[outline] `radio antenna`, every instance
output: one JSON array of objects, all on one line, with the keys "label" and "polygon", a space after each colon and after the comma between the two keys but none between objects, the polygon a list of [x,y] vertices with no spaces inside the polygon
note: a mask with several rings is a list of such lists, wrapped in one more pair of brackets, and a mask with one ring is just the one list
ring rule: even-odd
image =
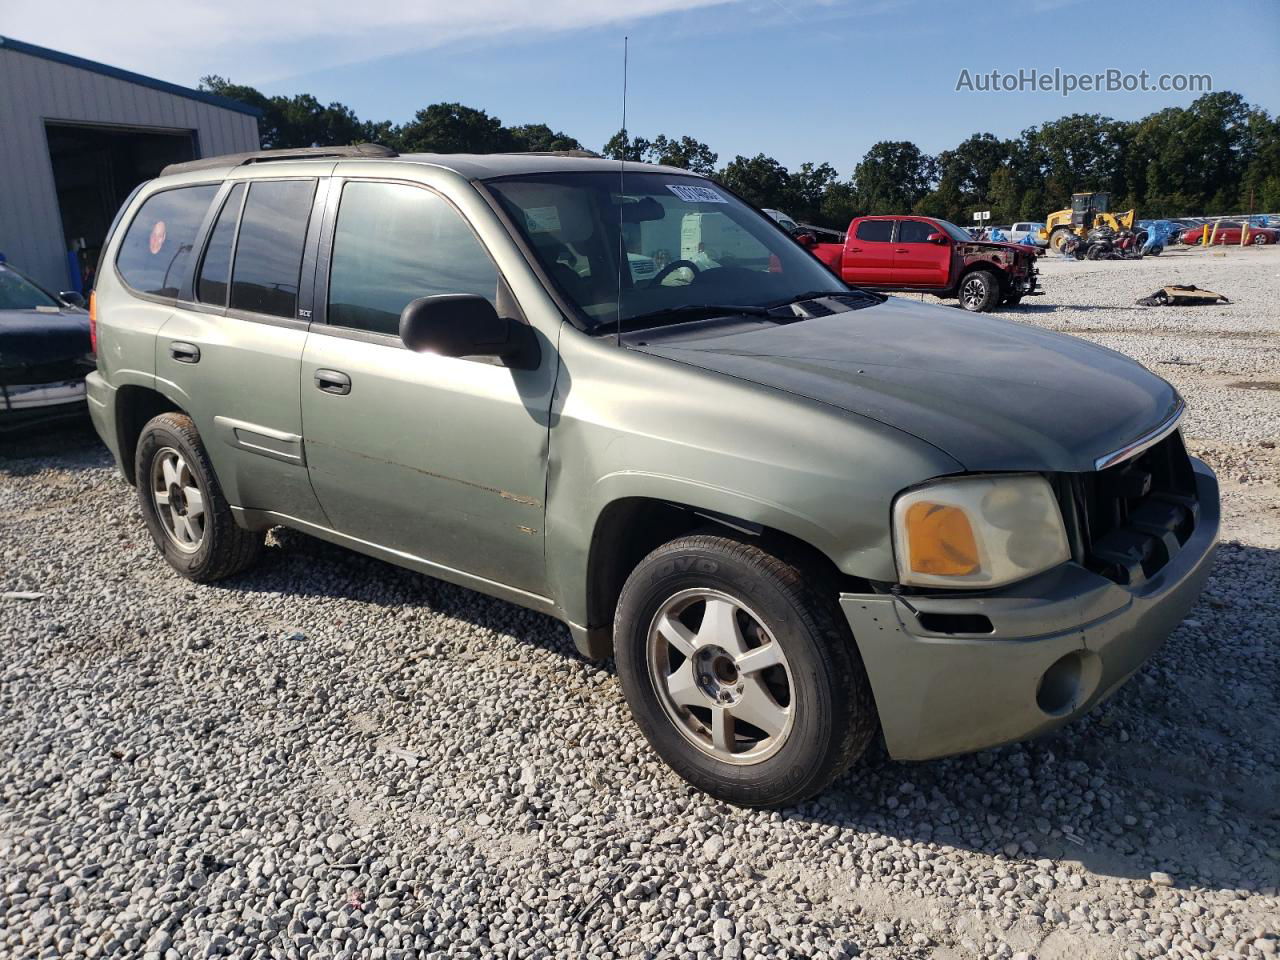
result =
[{"label": "radio antenna", "polygon": [[624,49],[622,91],[622,122],[621,127],[623,139],[620,155],[619,172],[619,188],[618,211],[619,215],[618,234],[617,287],[616,308],[617,312],[616,333],[615,341],[617,346],[621,347],[623,262],[626,256],[623,227],[623,211],[625,199],[625,162],[630,140],[626,119],[629,37],[624,35]]}]

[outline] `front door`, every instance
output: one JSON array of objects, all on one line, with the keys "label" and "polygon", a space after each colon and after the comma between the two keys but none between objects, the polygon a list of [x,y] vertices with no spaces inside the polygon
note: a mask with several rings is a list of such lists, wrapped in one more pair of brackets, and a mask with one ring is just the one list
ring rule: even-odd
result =
[{"label": "front door", "polygon": [[331,188],[341,190],[332,229],[326,229],[327,275],[322,251],[319,289],[327,288],[325,316],[313,324],[304,352],[301,375],[303,425],[311,481],[334,530],[451,570],[537,594],[544,588],[543,527],[550,403],[555,370],[554,352],[544,348],[538,369],[516,371],[490,362],[411,352],[398,340],[398,318],[405,305],[422,296],[467,292],[487,297],[502,315],[519,318],[519,310],[491,258],[460,213],[442,196],[418,184],[352,179]]},{"label": "front door", "polygon": [[[947,286],[952,248],[950,239],[932,223],[924,220],[902,219],[898,225],[898,238],[894,246],[893,282],[895,286],[908,287],[943,288]],[[927,238],[941,233],[947,239],[942,243],[932,242]]]},{"label": "front door", "polygon": [[892,218],[861,219],[855,231],[846,238],[845,253],[842,263],[841,277],[848,284],[863,286],[889,286],[892,282],[891,277],[894,255],[894,247],[892,240],[894,222]]}]

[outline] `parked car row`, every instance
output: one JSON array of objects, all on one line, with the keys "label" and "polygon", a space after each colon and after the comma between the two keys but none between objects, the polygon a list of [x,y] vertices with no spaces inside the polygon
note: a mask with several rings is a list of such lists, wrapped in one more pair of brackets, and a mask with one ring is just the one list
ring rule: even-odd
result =
[{"label": "parked car row", "polygon": [[1215,245],[1240,245],[1243,237],[1245,242],[1257,245],[1276,244],[1280,239],[1280,229],[1269,227],[1257,226],[1241,220],[1224,220],[1195,225],[1184,229],[1181,234],[1181,242],[1185,245],[1195,245],[1204,243],[1207,235]]}]

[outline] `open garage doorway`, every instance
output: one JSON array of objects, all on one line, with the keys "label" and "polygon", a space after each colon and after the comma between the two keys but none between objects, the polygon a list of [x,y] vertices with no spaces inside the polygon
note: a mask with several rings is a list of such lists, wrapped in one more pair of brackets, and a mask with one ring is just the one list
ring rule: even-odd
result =
[{"label": "open garage doorway", "polygon": [[114,215],[136,185],[157,176],[165,165],[194,159],[197,153],[194,131],[75,124],[46,121],[45,126],[67,254],[68,289],[87,291],[92,285],[100,251]]}]

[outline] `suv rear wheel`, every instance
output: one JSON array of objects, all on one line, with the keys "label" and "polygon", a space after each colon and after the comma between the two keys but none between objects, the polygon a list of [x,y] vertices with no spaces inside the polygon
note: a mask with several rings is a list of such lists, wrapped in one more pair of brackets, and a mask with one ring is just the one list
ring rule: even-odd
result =
[{"label": "suv rear wheel", "polygon": [[195,582],[211,582],[236,574],[252,564],[262,546],[263,534],[244,530],[235,523],[193,422],[183,413],[164,413],[150,420],[143,429],[135,452],[135,474],[140,507],[148,529],[166,561],[179,573]]},{"label": "suv rear wheel", "polygon": [[661,758],[690,784],[720,799],[741,805],[775,807],[798,803],[823,789],[867,749],[877,730],[877,716],[868,681],[852,638],[832,598],[819,592],[798,568],[752,545],[714,535],[684,537],[658,548],[637,566],[623,588],[616,619],[616,659],[623,689],[638,726]]}]

